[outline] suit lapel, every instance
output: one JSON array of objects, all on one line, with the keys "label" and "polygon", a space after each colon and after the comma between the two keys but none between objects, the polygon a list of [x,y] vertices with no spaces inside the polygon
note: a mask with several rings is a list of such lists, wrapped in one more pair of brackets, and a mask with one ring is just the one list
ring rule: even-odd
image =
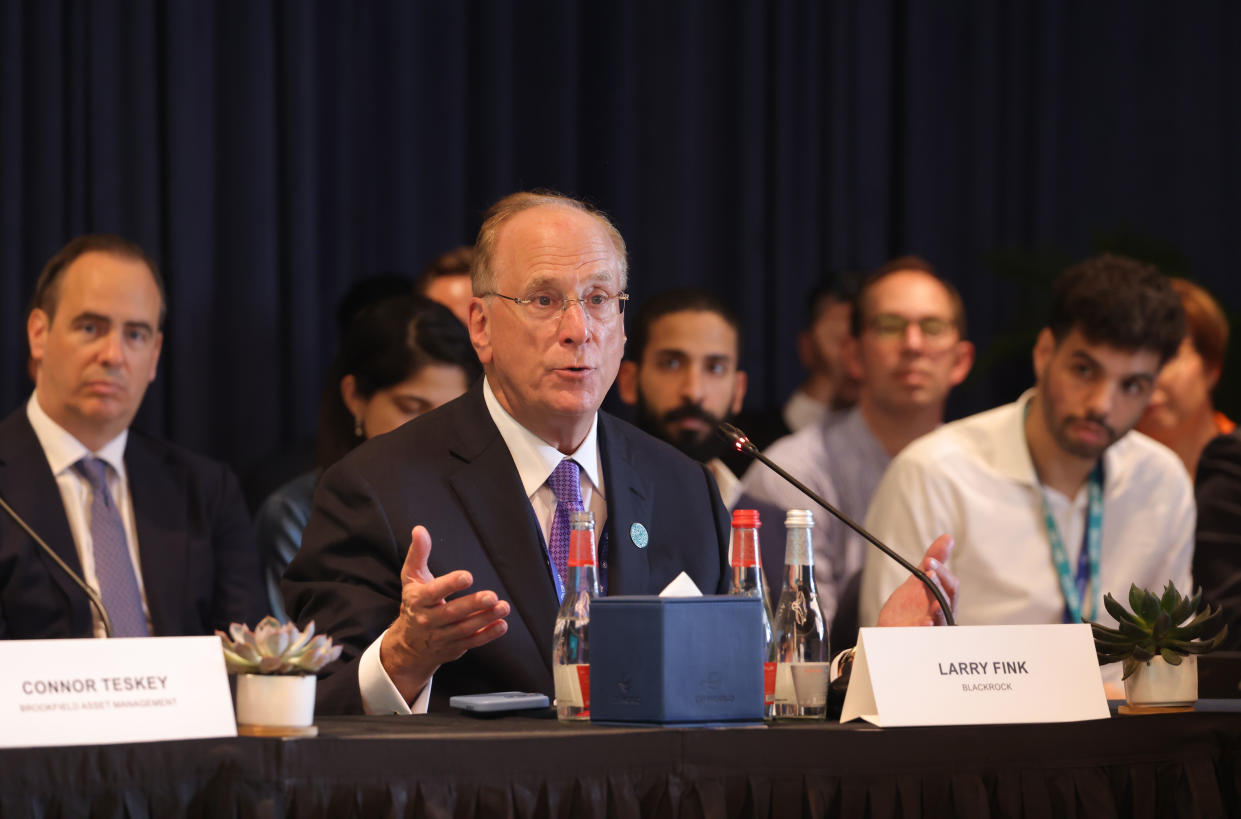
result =
[{"label": "suit lapel", "polygon": [[635,525],[640,525],[644,531],[650,527],[653,501],[651,484],[639,474],[639,465],[633,463],[631,450],[621,422],[601,412],[599,416],[599,436],[608,509],[609,552],[608,557],[608,594],[649,594],[650,572],[646,540],[640,537],[641,549],[635,542]]},{"label": "suit lapel", "polygon": [[[82,575],[81,564],[64,509],[62,497],[45,455],[30,425],[23,405],[0,424],[0,495],[77,575]],[[89,636],[91,632],[90,601],[58,565],[31,541],[30,546],[37,554],[49,575],[66,596],[70,604],[70,636]],[[20,531],[15,522],[10,531]]]},{"label": "suit lapel", "polygon": [[[511,455],[488,412],[482,397],[480,384],[463,404],[458,426],[459,446],[453,448],[454,454],[466,461],[462,468],[448,478],[470,521],[489,562],[509,595],[510,602],[530,632],[546,665],[550,668],[551,640],[558,606],[554,585],[547,566],[541,534]],[[461,567],[446,565],[445,571]]]},{"label": "suit lapel", "polygon": [[179,620],[187,591],[185,587],[188,527],[185,494],[179,487],[185,476],[169,473],[158,454],[140,437],[131,432],[126,446],[125,459],[130,493],[133,501],[134,521],[145,593],[154,637],[186,633],[186,626]]}]

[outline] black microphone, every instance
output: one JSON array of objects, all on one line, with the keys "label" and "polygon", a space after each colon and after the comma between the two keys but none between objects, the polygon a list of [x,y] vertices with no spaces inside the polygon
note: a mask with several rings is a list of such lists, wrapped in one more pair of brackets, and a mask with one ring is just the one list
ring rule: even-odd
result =
[{"label": "black microphone", "polygon": [[940,589],[925,573],[888,547],[842,512],[827,502],[759,451],[742,430],[728,423],[720,423],[716,429],[718,434],[732,445],[739,452],[751,455],[787,481],[812,500],[919,579],[930,591],[939,603],[947,624],[951,626],[955,623],[950,607]]},{"label": "black microphone", "polygon": [[46,543],[12,508],[1,496],[0,505],[8,514],[87,596],[90,602],[98,612],[107,637],[110,638],[114,636],[112,625],[109,617],[97,593],[54,552]]}]

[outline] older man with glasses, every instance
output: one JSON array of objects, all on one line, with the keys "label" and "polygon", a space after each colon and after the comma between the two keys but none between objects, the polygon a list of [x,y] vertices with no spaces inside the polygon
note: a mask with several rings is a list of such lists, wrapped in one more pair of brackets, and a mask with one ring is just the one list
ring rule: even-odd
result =
[{"label": "older man with glasses", "polygon": [[[857,405],[774,443],[766,454],[854,519],[862,519],[889,461],[909,443],[941,425],[948,392],[965,378],[973,363],[973,345],[965,339],[965,317],[959,293],[928,262],[917,257],[902,257],[885,264],[865,280],[859,290],[844,353],[845,364],[861,385]],[[861,537],[827,514],[815,515],[815,574],[825,618],[832,619],[843,601],[841,626],[832,630],[841,649],[855,637],[857,580],[869,548]],[[744,474],[738,507],[756,507],[776,524],[763,542],[765,568],[769,574],[780,570],[783,562],[783,509],[806,506],[806,498],[763,465],[755,464]]]},{"label": "older man with glasses", "polygon": [[286,573],[284,587],[290,613],[301,624],[311,620],[346,646],[344,658],[319,685],[321,711],[407,713],[441,708],[453,694],[508,690],[552,693],[551,638],[566,574],[568,510],[591,510],[600,534],[599,567],[605,594],[654,594],[684,570],[706,592],[724,591],[728,518],[709,472],[671,447],[598,410],[616,375],[623,354],[627,267],[624,239],[602,214],[575,200],[552,194],[518,193],[492,206],[477,239],[468,327],[486,376],[461,398],[359,448],[323,476],[301,550]]},{"label": "older man with glasses", "polygon": [[[345,645],[345,654],[318,686],[321,712],[412,713],[442,707],[453,694],[516,690],[553,693],[551,643],[556,612],[565,587],[569,512],[591,510],[598,526],[600,583],[605,594],[655,594],[683,570],[707,593],[726,590],[725,558],[730,524],[714,481],[702,464],[598,409],[617,374],[625,341],[623,319],[627,266],[624,239],[604,216],[581,202],[554,194],[519,192],[492,206],[477,236],[469,330],[486,376],[464,396],[361,446],[323,475],[301,550],[285,573],[284,589],[289,613],[300,624],[310,621]],[[936,609],[924,591],[911,582],[897,590],[883,623],[912,624],[934,621]],[[929,557],[946,558],[946,537]]]}]

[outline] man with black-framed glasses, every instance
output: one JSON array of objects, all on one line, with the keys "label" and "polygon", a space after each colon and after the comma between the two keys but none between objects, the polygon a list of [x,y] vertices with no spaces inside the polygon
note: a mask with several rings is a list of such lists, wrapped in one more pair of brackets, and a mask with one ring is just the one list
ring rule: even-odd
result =
[{"label": "man with black-framed glasses", "polygon": [[[958,292],[924,259],[908,255],[888,262],[866,278],[859,289],[844,350],[844,364],[859,383],[858,404],[774,443],[765,453],[851,517],[862,520],[887,465],[908,443],[941,425],[948,392],[965,378],[973,364],[973,346],[966,338],[965,314]],[[816,580],[825,618],[832,621],[839,608],[842,618],[833,630],[834,648],[844,648],[855,640],[857,580],[869,547],[860,537],[831,516],[817,515],[814,535]],[[770,577],[783,566],[783,510],[806,504],[799,492],[761,464],[755,464],[743,475],[739,508],[755,507],[776,523],[772,536],[764,537],[764,566]]]}]

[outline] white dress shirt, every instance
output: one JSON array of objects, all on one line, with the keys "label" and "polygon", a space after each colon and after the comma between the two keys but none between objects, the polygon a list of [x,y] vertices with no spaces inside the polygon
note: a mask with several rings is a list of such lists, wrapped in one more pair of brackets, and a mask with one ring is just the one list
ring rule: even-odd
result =
[{"label": "white dress shirt", "polygon": [[[584,507],[595,514],[596,531],[602,532],[606,523],[607,510],[597,436],[598,419],[596,415],[584,440],[571,456],[566,456],[523,426],[505,410],[496,397],[488,381],[484,378],[483,392],[486,406],[513,459],[523,486],[542,531],[545,545],[549,539],[556,505],[555,495],[546,480],[565,457],[571,457],[580,467],[581,494]],[[380,659],[381,634],[365,651],[359,661],[359,682],[364,708],[370,714],[398,714],[427,713],[432,682],[427,684],[411,706],[407,704],[383,668]],[[606,570],[608,564],[603,560],[600,567]]]},{"label": "white dress shirt", "polygon": [[[961,624],[1060,624],[1065,606],[1045,527],[1041,491],[1024,433],[1025,408],[1034,393],[1028,390],[1018,401],[941,427],[909,445],[893,460],[874,495],[865,523],[869,530],[916,565],[930,541],[944,532],[953,536],[956,545],[948,565],[960,581],[956,621]],[[1115,625],[1101,604],[1104,593],[1126,602],[1131,582],[1159,593],[1170,579],[1181,591],[1189,591],[1195,520],[1193,489],[1182,462],[1168,448],[1132,430],[1103,452],[1104,473],[1100,589],[1093,589],[1096,622]],[[908,575],[893,561],[874,551],[867,553],[861,588],[860,624],[874,626],[882,603]],[[1048,504],[1061,534],[1071,567],[1078,564],[1086,521],[1089,489],[1084,485],[1073,499],[1045,487]],[[1104,679],[1119,679],[1119,664],[1104,668]]]},{"label": "white dress shirt", "polygon": [[826,404],[820,402],[798,389],[794,391],[785,404],[782,411],[782,418],[785,424],[791,432],[797,432],[817,424],[830,413],[830,407]]},{"label": "white dress shirt", "polygon": [[716,458],[704,464],[712,474],[717,484],[725,508],[731,511],[739,498],[741,490],[741,481],[722,460]]},{"label": "white dress shirt", "polygon": [[[96,576],[90,522],[90,510],[93,499],[91,485],[73,466],[85,457],[97,457],[113,467],[106,471],[108,488],[119,510],[142,601],[143,609],[149,628],[150,616],[143,581],[131,498],[124,460],[128,429],[93,453],[72,435],[48,416],[38,402],[37,395],[32,394],[26,405],[28,419],[47,460],[58,487],[79,558],[82,579],[96,592],[100,591]],[[102,621],[92,605],[91,610],[94,634],[97,638],[106,636]]]},{"label": "white dress shirt", "polygon": [[[874,492],[892,458],[872,432],[858,406],[822,417],[819,423],[776,441],[763,453],[854,521],[864,518]],[[791,509],[813,509],[814,574],[823,616],[828,624],[834,619],[839,599],[847,585],[862,568],[865,556],[873,547],[827,511],[815,508],[813,502],[767,466],[756,461],[743,473],[738,504],[773,507],[782,514],[765,529],[764,537],[787,538],[782,512]]]}]

